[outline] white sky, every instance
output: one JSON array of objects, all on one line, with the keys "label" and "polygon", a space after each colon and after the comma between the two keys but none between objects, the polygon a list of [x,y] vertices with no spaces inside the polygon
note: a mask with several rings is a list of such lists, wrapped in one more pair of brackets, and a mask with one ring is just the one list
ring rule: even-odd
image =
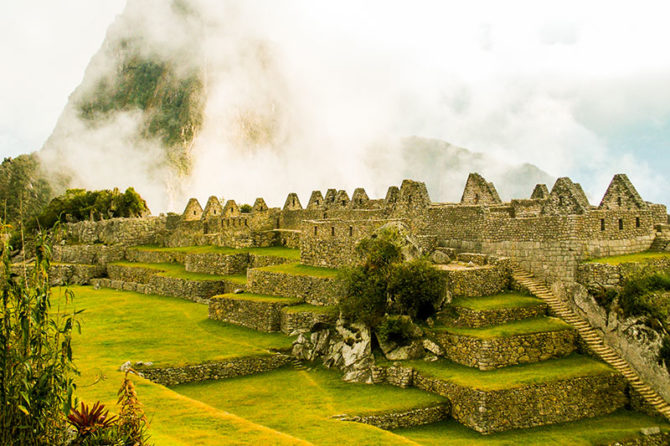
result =
[{"label": "white sky", "polygon": [[[595,174],[602,193],[612,173],[627,172],[645,199],[670,203],[670,60],[668,56],[670,3],[665,1],[572,1],[552,2],[530,1],[299,1],[286,8],[299,10],[303,29],[321,33],[307,36],[332,52],[340,46],[360,52],[346,57],[363,59],[361,72],[337,73],[342,76],[364,74],[371,55],[378,56],[378,61],[392,61],[390,79],[407,81],[405,86],[415,97],[422,83],[440,87],[450,84],[443,97],[449,111],[438,110],[435,98],[413,98],[413,110],[422,103],[427,105],[424,136],[438,137],[473,150],[486,152],[518,162],[532,162],[556,176],[568,175],[587,185]],[[125,0],[0,0],[3,13],[0,18],[0,155],[6,157],[39,149],[50,133],[70,93],[79,84],[90,59],[102,43],[107,27],[124,8]],[[292,15],[275,8],[262,9],[262,2],[249,3],[259,5],[257,19],[271,21]],[[424,116],[408,116],[408,120],[421,120]],[[466,109],[456,110],[462,101]],[[595,164],[607,165],[598,171]],[[431,96],[435,88],[424,90]]]}]

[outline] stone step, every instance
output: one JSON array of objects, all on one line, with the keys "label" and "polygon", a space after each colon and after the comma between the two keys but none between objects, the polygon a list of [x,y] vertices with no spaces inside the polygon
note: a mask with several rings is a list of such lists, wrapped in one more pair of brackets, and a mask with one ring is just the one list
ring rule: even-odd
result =
[{"label": "stone step", "polygon": [[280,331],[282,319],[282,309],[288,306],[300,304],[301,300],[281,297],[262,295],[250,293],[243,293],[239,294],[226,294],[214,296],[209,300],[209,318],[266,332],[275,332]]},{"label": "stone step", "polygon": [[531,363],[564,356],[573,352],[576,348],[576,333],[570,326],[559,319],[547,317],[521,320],[486,328],[466,328],[446,326],[436,326],[431,331],[432,337],[444,350],[446,358],[457,363],[483,370],[489,370],[518,364]]},{"label": "stone step", "polygon": [[336,279],[337,271],[333,269],[307,266],[296,263],[249,269],[247,273],[247,288],[249,292],[266,295],[295,298],[314,305],[335,305],[338,300],[338,283]]},{"label": "stone step", "polygon": [[496,325],[512,321],[546,315],[547,305],[538,298],[511,293],[505,293],[496,295],[481,297],[456,297],[441,311],[436,315],[436,319],[441,323],[452,326],[476,328]]},{"label": "stone step", "polygon": [[289,335],[296,332],[305,331],[312,331],[317,324],[326,325],[334,325],[338,316],[338,311],[336,307],[328,306],[319,306],[307,304],[300,304],[282,308],[281,315],[280,331],[285,334]]},{"label": "stone step", "polygon": [[488,371],[481,371],[442,360],[436,362],[408,361],[390,366],[386,372],[388,382],[395,385],[411,385],[447,398],[452,404],[452,417],[466,426],[484,434],[572,421],[608,414],[624,406],[627,401],[625,381],[621,375],[605,364],[584,356],[572,355],[564,358]]}]

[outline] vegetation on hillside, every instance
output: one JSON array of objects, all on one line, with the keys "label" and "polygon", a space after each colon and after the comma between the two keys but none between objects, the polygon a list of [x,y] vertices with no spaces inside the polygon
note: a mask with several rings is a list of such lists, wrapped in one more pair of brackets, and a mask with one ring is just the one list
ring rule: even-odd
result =
[{"label": "vegetation on hillside", "polygon": [[407,317],[416,320],[425,320],[435,313],[437,304],[443,296],[446,284],[444,276],[425,260],[419,258],[405,263],[398,241],[398,232],[390,229],[375,237],[362,240],[356,248],[359,255],[364,259],[362,264],[356,267],[344,269],[339,275],[344,283],[344,295],[339,305],[343,316],[346,320],[361,322],[373,328],[385,339],[391,339],[401,342],[410,338],[411,324]]},{"label": "vegetation on hillside", "polygon": [[21,155],[15,158],[5,158],[0,167],[0,208],[2,222],[16,226],[29,220],[39,214],[47,204],[53,195],[52,189],[41,170],[37,157],[33,154],[30,155]]}]

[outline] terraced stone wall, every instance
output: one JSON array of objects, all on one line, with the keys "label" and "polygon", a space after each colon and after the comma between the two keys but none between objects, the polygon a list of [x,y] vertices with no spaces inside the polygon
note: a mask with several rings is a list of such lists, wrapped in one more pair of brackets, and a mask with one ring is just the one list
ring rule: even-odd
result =
[{"label": "terraced stone wall", "polygon": [[[451,416],[464,425],[484,434],[578,420],[610,413],[624,406],[628,402],[624,392],[626,387],[624,379],[616,374],[594,375],[500,390],[480,390],[462,386],[413,371],[410,382],[417,388],[441,395],[451,401]],[[388,383],[395,384],[392,379]]]},{"label": "terraced stone wall", "polygon": [[95,244],[120,245],[129,246],[159,243],[166,233],[166,217],[127,218],[120,218],[98,221],[85,221],[63,225],[64,231],[62,238],[72,243],[85,244]]},{"label": "terraced stone wall", "polygon": [[558,331],[526,334],[522,335],[490,338],[486,339],[443,332],[437,332],[433,334],[436,340],[445,350],[445,357],[455,362],[482,370],[489,370],[519,364],[537,362],[567,355],[576,349],[575,336],[574,330],[560,330]]},{"label": "terraced stone wall", "polygon": [[473,310],[465,307],[451,306],[445,311],[440,312],[436,315],[436,319],[442,323],[452,326],[478,328],[496,325],[511,321],[525,319],[540,316],[545,314],[547,310],[547,304],[540,304],[526,307],[504,308],[498,308],[484,311],[480,310]]},{"label": "terraced stone wall", "polygon": [[228,359],[223,361],[176,367],[141,367],[137,370],[144,377],[156,383],[167,386],[210,380],[224,379],[260,373],[276,369],[291,363],[291,357],[283,354],[271,354]]},{"label": "terraced stone wall", "polygon": [[[51,286],[74,285],[85,285],[90,283],[94,279],[103,275],[105,270],[104,266],[80,264],[63,264],[51,263],[49,271],[49,278]],[[20,264],[15,264],[11,266],[11,272],[20,276],[24,275],[24,268],[27,276],[32,276],[34,269],[34,264],[24,266]]]},{"label": "terraced stone wall", "polygon": [[432,424],[448,418],[450,411],[448,402],[437,404],[400,411],[393,411],[363,415],[338,415],[333,417],[341,421],[348,421],[369,424],[382,429],[389,430]]},{"label": "terraced stone wall", "polygon": [[614,265],[603,263],[584,263],[579,265],[577,271],[577,281],[592,291],[598,290],[604,287],[615,286],[621,286],[626,279],[642,274],[650,274],[670,270],[670,258],[660,258],[656,259],[650,259],[643,262],[630,262]]},{"label": "terraced stone wall", "polygon": [[135,249],[127,249],[126,256],[126,260],[139,263],[179,263],[184,264],[186,259],[186,253],[183,252],[158,251]]},{"label": "terraced stone wall", "polygon": [[90,265],[97,264],[105,264],[112,262],[123,260],[125,258],[126,248],[122,246],[110,246],[101,244],[89,245],[78,245],[54,245],[52,249],[53,261],[61,263],[82,264],[86,264]]},{"label": "terraced stone wall", "polygon": [[288,302],[257,301],[249,299],[245,299],[243,295],[239,295],[239,298],[223,296],[214,296],[209,303],[209,318],[212,319],[243,326],[257,330],[267,332],[275,332],[280,331],[282,316],[282,308],[286,306]]},{"label": "terraced stone wall", "polygon": [[335,278],[287,274],[259,269],[250,269],[247,273],[247,291],[252,293],[295,298],[314,305],[336,305],[339,295],[339,286]]},{"label": "terraced stone wall", "polygon": [[502,258],[500,259],[491,259],[491,264],[469,267],[461,267],[457,269],[442,269],[441,272],[446,276],[447,282],[447,289],[455,296],[484,296],[497,294],[509,288],[511,276],[511,264],[509,259]]},{"label": "terraced stone wall", "polygon": [[337,313],[310,312],[306,311],[294,312],[289,308],[282,309],[280,320],[280,331],[285,334],[289,335],[294,332],[299,331],[309,331],[317,324],[334,325],[337,318]]},{"label": "terraced stone wall", "polygon": [[249,262],[249,255],[245,253],[239,254],[201,253],[190,253],[185,258],[185,271],[209,274],[230,275],[245,273]]}]

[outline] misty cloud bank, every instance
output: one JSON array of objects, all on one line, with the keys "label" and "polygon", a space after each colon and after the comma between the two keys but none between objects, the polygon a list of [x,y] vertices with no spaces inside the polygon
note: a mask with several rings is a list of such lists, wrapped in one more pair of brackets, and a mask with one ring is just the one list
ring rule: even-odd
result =
[{"label": "misty cloud bank", "polygon": [[[503,198],[530,196],[533,183],[568,175],[583,185],[593,204],[597,204],[613,173],[626,172],[646,200],[666,202],[670,184],[663,172],[633,153],[612,149],[603,135],[613,129],[655,116],[670,117],[670,89],[665,86],[670,62],[653,51],[639,51],[643,42],[656,42],[662,23],[639,23],[628,11],[610,6],[607,19],[598,10],[581,7],[568,16],[527,4],[511,5],[479,4],[450,6],[440,2],[389,2],[235,1],[191,0],[176,8],[161,0],[129,0],[125,11],[109,29],[105,45],[92,60],[82,84],[72,96],[41,156],[50,169],[75,172],[71,185],[92,188],[133,186],[146,198],[152,211],[181,211],[188,197],[222,196],[247,203],[262,195],[271,206],[281,206],[288,192],[296,191],[305,203],[312,189],[365,187],[371,197],[383,196],[387,187],[407,177],[427,181],[433,201],[458,201],[468,172],[476,170],[495,183]],[[141,137],[141,111],[120,111],[93,125],[82,120],[75,105],[80,97],[94,95],[99,81],[117,71],[118,41],[133,36],[144,56],[170,62],[183,77],[197,70],[204,79],[204,121],[189,150],[194,161],[189,175],[176,174],[159,140]],[[425,150],[408,149],[406,137],[414,135],[439,139],[479,153],[474,155],[438,141]],[[621,24],[638,36],[635,46]],[[642,73],[646,73],[644,87],[637,85]]]}]

